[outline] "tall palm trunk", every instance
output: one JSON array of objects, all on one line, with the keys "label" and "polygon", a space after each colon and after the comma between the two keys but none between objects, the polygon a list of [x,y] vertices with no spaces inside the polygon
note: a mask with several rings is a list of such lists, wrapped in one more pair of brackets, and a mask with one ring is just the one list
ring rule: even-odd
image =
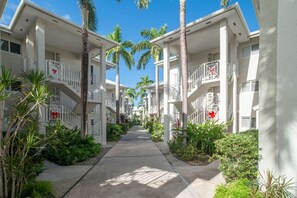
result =
[{"label": "tall palm trunk", "polygon": [[159,90],[159,68],[156,64],[156,69],[155,67],[156,73],[155,75],[156,79],[156,87],[155,85],[156,94],[157,110],[157,118],[159,121],[160,115],[160,105]]},{"label": "tall palm trunk", "polygon": [[119,57],[117,57],[116,70],[116,81],[115,79],[116,83],[116,123],[120,123],[120,80],[119,65]]},{"label": "tall palm trunk", "polygon": [[87,106],[88,86],[88,67],[89,63],[88,44],[88,30],[86,25],[83,30],[82,36],[83,50],[82,62],[81,69],[82,73],[81,80],[81,137],[84,138],[86,137],[87,133]]},{"label": "tall palm trunk", "polygon": [[187,56],[187,50],[186,31],[186,19],[185,21],[186,15],[186,0],[180,0],[180,50],[180,59],[182,75],[182,113],[183,133],[183,144],[186,145],[187,141],[186,137],[187,135],[186,128],[187,130],[187,104],[188,100],[187,96],[188,90],[188,75]]}]

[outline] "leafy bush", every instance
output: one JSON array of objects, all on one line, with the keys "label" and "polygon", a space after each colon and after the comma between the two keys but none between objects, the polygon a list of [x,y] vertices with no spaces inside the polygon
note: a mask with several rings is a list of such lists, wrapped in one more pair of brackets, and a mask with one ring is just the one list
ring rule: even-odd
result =
[{"label": "leafy bush", "polygon": [[221,161],[219,168],[222,172],[227,182],[240,179],[246,178],[252,181],[257,178],[257,164],[259,159],[258,148],[258,132],[255,130],[249,131],[236,134],[230,134],[223,138],[215,142],[216,152],[212,159],[217,159]]},{"label": "leafy bush", "polygon": [[241,179],[232,182],[225,185],[219,185],[216,189],[215,196],[213,197],[218,198],[249,198],[251,197],[260,198],[264,196],[260,193],[254,190],[253,189],[249,180],[245,179]]},{"label": "leafy bush", "polygon": [[127,123],[121,123],[118,125],[120,125],[122,130],[122,134],[127,134],[127,133],[129,129],[129,124]]},{"label": "leafy bush", "polygon": [[121,125],[117,124],[113,124],[109,123],[107,125],[107,141],[116,141],[120,140],[122,134],[123,135],[124,133]]},{"label": "leafy bush", "polygon": [[194,124],[188,123],[187,134],[187,142],[192,145],[195,145],[198,150],[206,154],[212,155],[214,153],[215,149],[215,141],[220,139],[224,137],[224,130],[226,129],[226,125],[224,124],[219,124],[215,121],[207,121],[203,124],[199,124],[199,123]]},{"label": "leafy bush", "polygon": [[152,128],[151,131],[152,129],[151,136],[153,141],[159,142],[164,140],[164,127],[161,123],[157,122],[154,122],[151,127]]},{"label": "leafy bush", "polygon": [[198,152],[197,148],[193,145],[191,144],[187,144],[186,147],[183,145],[183,138],[179,136],[180,137],[177,137],[169,143],[169,148],[171,152],[175,154],[182,159],[186,161],[190,161],[194,159],[198,156]]},{"label": "leafy bush", "polygon": [[77,128],[73,129],[69,129],[67,128],[59,122],[48,127],[48,131],[47,135],[49,138],[49,142],[45,154],[47,159],[60,165],[71,165],[88,159],[95,156],[100,152],[101,145],[94,142],[94,138],[88,135],[85,139],[81,139],[80,132]]},{"label": "leafy bush", "polygon": [[32,180],[32,181],[25,185],[25,186],[22,192],[21,197],[39,198],[53,198],[53,186],[50,182],[46,181],[44,181]]}]

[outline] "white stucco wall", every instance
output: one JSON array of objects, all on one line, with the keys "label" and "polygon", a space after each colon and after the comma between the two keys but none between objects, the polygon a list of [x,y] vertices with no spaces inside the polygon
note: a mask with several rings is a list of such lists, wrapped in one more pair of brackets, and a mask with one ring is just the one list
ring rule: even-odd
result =
[{"label": "white stucco wall", "polygon": [[[260,3],[260,30],[261,34],[260,39],[260,65],[259,69],[260,87],[260,94],[259,115],[260,119],[259,124],[259,146],[262,150],[260,152],[262,159],[259,163],[259,168],[260,172],[271,170],[278,174],[285,174],[288,179],[293,178],[293,182],[297,182],[297,146],[296,142],[297,138],[297,107],[296,103],[297,93],[296,89],[297,81],[296,75],[297,69],[296,65],[297,59],[296,53],[297,51],[297,37],[295,36],[297,31],[296,20],[292,20],[296,15],[297,1],[290,0],[285,3],[282,1],[261,0]],[[297,190],[295,189],[294,194],[297,195]]]}]

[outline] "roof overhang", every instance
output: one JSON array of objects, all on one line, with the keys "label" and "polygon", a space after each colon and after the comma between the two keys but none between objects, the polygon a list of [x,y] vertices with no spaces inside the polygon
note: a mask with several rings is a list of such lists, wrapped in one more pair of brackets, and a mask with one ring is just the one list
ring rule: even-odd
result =
[{"label": "roof overhang", "polygon": [[[82,27],[79,26],[66,19],[46,10],[27,0],[22,0],[19,5],[11,22],[9,28],[13,35],[18,38],[23,39],[37,19],[41,20],[45,25],[47,39],[54,43],[51,45],[59,45],[59,40],[55,42],[54,36],[59,35],[59,39],[63,41],[63,45],[74,48],[81,48],[81,43]],[[104,46],[108,50],[114,47],[119,45],[118,43],[95,33],[96,32],[89,31],[89,46],[94,48]]]},{"label": "roof overhang", "polygon": [[[219,24],[221,20],[227,19],[229,32],[231,34],[236,35],[237,39],[239,43],[245,42],[249,40],[250,31],[244,18],[242,12],[238,3],[233,5],[226,8],[223,8],[205,17],[199,19],[186,25],[186,30],[187,34],[188,48],[193,48],[194,43],[201,44],[198,46],[207,45],[213,49],[218,42],[212,40],[219,40]],[[179,45],[180,29],[176,29],[176,30],[169,32],[162,36],[152,40],[151,42],[158,45],[163,48],[165,43],[169,44],[171,48],[171,53],[178,55],[177,51],[179,50]],[[212,45],[209,43],[213,43]]]},{"label": "roof overhang", "polygon": [[260,1],[258,0],[252,0],[253,4],[256,14],[258,21],[259,23],[259,21],[260,17],[259,19],[260,15]]},{"label": "roof overhang", "polygon": [[[106,80],[106,89],[115,89],[116,83],[114,81],[107,79]],[[120,89],[127,89],[130,88],[124,85],[120,84]]]},{"label": "roof overhang", "polygon": [[7,0],[1,0],[0,3],[0,19],[1,19],[3,12],[7,2]]}]

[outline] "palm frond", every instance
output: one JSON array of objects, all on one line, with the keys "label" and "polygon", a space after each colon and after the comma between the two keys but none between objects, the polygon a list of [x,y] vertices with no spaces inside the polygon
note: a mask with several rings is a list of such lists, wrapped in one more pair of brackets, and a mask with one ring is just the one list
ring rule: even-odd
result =
[{"label": "palm frond", "polygon": [[93,0],[79,0],[78,3],[81,10],[84,9],[86,9],[88,12],[88,27],[90,30],[95,32],[97,29],[97,23],[96,10],[95,5]]},{"label": "palm frond", "polygon": [[148,51],[144,53],[143,53],[140,58],[137,64],[137,68],[138,70],[142,69],[146,69],[145,68],[147,64],[151,58],[151,53],[152,52]]},{"label": "palm frond", "polygon": [[136,2],[138,9],[143,9],[143,8],[147,9],[149,5],[149,2],[150,4],[151,0],[137,0]]},{"label": "palm frond", "polygon": [[121,56],[123,59],[125,63],[129,70],[131,70],[131,66],[135,64],[135,62],[133,56],[127,51],[123,49],[121,52]]}]

